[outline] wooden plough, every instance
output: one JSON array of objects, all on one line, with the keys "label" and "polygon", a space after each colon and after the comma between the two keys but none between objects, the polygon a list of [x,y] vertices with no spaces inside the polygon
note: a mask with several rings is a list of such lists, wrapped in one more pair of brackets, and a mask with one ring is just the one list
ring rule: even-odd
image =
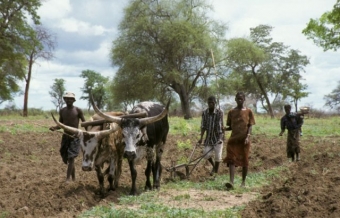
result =
[{"label": "wooden plough", "polygon": [[[176,172],[177,169],[180,168],[184,167],[185,169],[186,175],[185,173],[186,179],[189,179],[190,176],[193,171],[196,167],[206,155],[210,153],[211,149],[212,150],[214,149],[212,148],[206,153],[192,160],[193,156],[194,153],[197,148],[197,147],[201,145],[197,143],[194,147],[191,153],[187,162],[188,163],[178,164],[180,165],[175,165],[175,161],[171,161],[171,166],[166,168],[167,171],[171,173],[171,176],[170,174],[171,179],[174,179]],[[188,167],[192,167],[191,169]]]}]

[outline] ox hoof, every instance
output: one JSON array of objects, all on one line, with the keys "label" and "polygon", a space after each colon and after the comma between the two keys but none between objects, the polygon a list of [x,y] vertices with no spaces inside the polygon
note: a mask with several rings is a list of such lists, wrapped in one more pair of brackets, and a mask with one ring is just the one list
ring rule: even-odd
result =
[{"label": "ox hoof", "polygon": [[116,191],[116,188],[112,187],[113,188],[109,188],[107,189],[108,193],[110,191]]},{"label": "ox hoof", "polygon": [[128,194],[132,196],[137,196],[137,192],[132,192],[132,191]]},{"label": "ox hoof", "polygon": [[145,186],[144,190],[145,188],[145,191],[151,191],[152,189],[152,187],[150,186]]},{"label": "ox hoof", "polygon": [[160,189],[160,187],[159,186],[155,186],[154,188],[153,186],[153,190],[159,191]]}]

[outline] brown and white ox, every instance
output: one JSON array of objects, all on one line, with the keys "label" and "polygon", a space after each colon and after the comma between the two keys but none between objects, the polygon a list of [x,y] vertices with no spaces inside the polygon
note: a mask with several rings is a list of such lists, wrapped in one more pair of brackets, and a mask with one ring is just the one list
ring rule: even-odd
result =
[{"label": "brown and white ox", "polygon": [[[57,121],[52,114],[54,120],[58,126],[69,132],[74,134],[74,137],[80,138],[80,143],[83,155],[82,166],[82,170],[89,171],[95,169],[99,183],[99,191],[101,195],[105,195],[104,180],[105,176],[108,175],[109,186],[108,190],[115,190],[118,186],[122,168],[122,163],[124,148],[124,143],[122,139],[122,135],[121,128],[116,123],[105,123],[101,125],[88,126],[86,131],[67,126]],[[122,112],[106,112],[111,116],[121,116],[125,114]],[[104,119],[96,114],[89,119],[92,121],[102,120]],[[109,166],[104,170],[105,163]]]},{"label": "brown and white ox", "polygon": [[[147,118],[123,118],[106,114],[102,112],[93,104],[93,107],[96,113],[107,121],[114,123],[120,126],[125,144],[124,151],[124,157],[127,158],[129,164],[132,181],[130,195],[137,195],[136,183],[137,173],[135,166],[136,162],[144,158],[144,156],[147,160],[147,166],[145,172],[146,179],[145,190],[160,189],[160,184],[162,169],[161,160],[169,129],[168,116],[167,117],[170,101],[170,99],[166,106],[152,102],[141,102],[132,109],[129,114],[147,112]],[[151,184],[150,177],[152,171],[153,177],[153,187]]]}]

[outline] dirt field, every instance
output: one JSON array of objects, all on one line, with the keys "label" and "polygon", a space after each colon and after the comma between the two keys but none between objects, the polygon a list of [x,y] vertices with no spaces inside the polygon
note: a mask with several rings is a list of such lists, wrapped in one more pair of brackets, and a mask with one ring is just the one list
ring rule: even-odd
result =
[{"label": "dirt field", "polygon": [[[55,132],[41,133],[28,133],[13,134],[6,132],[0,134],[0,217],[75,217],[94,206],[101,205],[107,205],[111,202],[118,202],[119,196],[128,194],[130,186],[130,174],[125,160],[119,189],[114,192],[110,192],[107,197],[103,199],[96,195],[98,184],[95,172],[81,172],[81,156],[76,159],[76,171],[77,181],[70,184],[65,184],[66,170],[66,165],[62,163],[59,153],[61,134]],[[289,163],[285,155],[285,138],[268,139],[264,136],[253,136],[252,141],[252,147],[249,173],[269,169],[276,166],[286,165],[288,169],[280,177],[275,179],[271,185],[258,191],[261,197],[249,202],[243,212],[241,217],[340,217],[340,177],[339,173],[340,159],[340,138],[312,138],[302,137],[302,148],[301,161],[296,163]],[[197,136],[175,136],[169,135],[163,165],[170,166],[170,160],[178,157],[178,151],[175,147],[176,141],[191,138],[193,142]],[[222,194],[227,198],[211,203],[218,207],[223,208],[234,205],[236,197],[226,191]],[[202,178],[207,177],[210,169],[202,164],[192,175],[191,180],[201,182]],[[142,188],[144,183],[144,165],[138,167],[138,184],[139,192],[143,192]],[[162,183],[166,183],[171,174],[164,170]],[[227,167],[222,165],[219,174],[228,174]],[[186,150],[188,157],[192,150]],[[249,200],[253,199],[250,195]]]}]

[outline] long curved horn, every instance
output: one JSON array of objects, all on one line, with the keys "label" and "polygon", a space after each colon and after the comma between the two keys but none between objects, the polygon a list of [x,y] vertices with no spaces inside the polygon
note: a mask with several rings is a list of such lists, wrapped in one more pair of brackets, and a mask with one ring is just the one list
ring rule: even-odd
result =
[{"label": "long curved horn", "polygon": [[72,127],[65,125],[56,120],[56,119],[53,114],[52,112],[51,114],[54,121],[57,125],[58,126],[63,129],[70,133],[77,135],[78,135],[79,131],[83,131],[82,130]]},{"label": "long curved horn", "polygon": [[118,126],[115,125],[115,127],[109,130],[98,131],[96,132],[91,132],[83,131],[83,130],[68,126],[61,123],[56,120],[52,112],[51,114],[53,119],[56,124],[61,128],[71,133],[77,135],[75,136],[79,136],[79,133],[82,132],[84,133],[85,132],[96,135],[99,138],[101,138],[118,130]]},{"label": "long curved horn", "polygon": [[121,123],[122,118],[118,117],[115,117],[105,114],[99,110],[97,106],[94,103],[92,95],[91,94],[90,100],[93,108],[96,113],[100,116],[106,120],[108,120],[108,121],[117,123],[119,126]]},{"label": "long curved horn", "polygon": [[144,118],[140,119],[140,127],[147,125],[151,123],[153,123],[161,119],[167,115],[170,103],[170,98],[166,106],[161,113],[155,116],[151,117]]}]

